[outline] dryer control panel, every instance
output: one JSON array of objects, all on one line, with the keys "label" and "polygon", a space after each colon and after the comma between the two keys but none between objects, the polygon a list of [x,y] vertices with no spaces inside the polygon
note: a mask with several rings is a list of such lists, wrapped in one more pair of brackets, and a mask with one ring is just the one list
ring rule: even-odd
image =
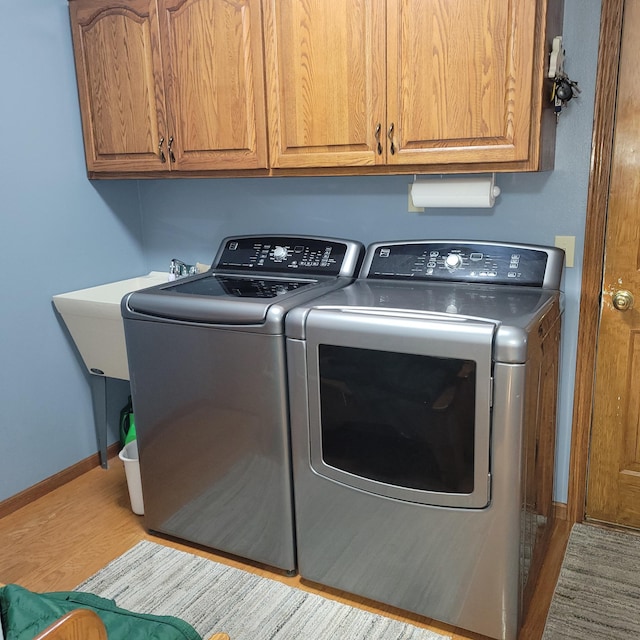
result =
[{"label": "dryer control panel", "polygon": [[455,282],[469,282],[493,284],[509,284],[521,286],[544,287],[559,284],[563,262],[563,252],[553,247],[493,243],[440,241],[376,243],[369,248],[363,268],[363,276],[368,278],[404,280],[409,279]]}]

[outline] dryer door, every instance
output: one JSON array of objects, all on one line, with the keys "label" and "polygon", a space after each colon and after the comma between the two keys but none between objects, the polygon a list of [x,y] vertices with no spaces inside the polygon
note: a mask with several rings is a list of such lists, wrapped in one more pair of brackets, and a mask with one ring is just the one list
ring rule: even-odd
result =
[{"label": "dryer door", "polygon": [[390,498],[425,504],[469,508],[484,508],[490,502],[490,452],[492,377],[492,342],[496,328],[495,323],[457,316],[351,307],[340,309],[315,308],[309,313],[306,326],[310,425],[310,463],[316,473],[342,484]]}]

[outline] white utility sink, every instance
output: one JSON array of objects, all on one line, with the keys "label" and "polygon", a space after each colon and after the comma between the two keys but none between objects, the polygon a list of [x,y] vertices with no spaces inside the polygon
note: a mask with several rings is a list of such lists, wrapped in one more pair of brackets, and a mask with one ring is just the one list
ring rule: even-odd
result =
[{"label": "white utility sink", "polygon": [[123,323],[120,308],[120,302],[127,293],[160,284],[168,281],[168,274],[164,272],[151,272],[147,275],[53,296],[54,305],[62,317],[77,347],[88,370],[93,374],[125,380],[129,380],[129,376]]}]

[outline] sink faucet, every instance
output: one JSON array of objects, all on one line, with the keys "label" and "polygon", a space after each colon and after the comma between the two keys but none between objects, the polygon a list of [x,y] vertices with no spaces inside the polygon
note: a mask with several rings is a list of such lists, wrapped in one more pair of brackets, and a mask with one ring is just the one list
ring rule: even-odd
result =
[{"label": "sink faucet", "polygon": [[173,280],[195,274],[197,270],[195,265],[189,265],[178,259],[173,258],[170,262],[169,279]]}]

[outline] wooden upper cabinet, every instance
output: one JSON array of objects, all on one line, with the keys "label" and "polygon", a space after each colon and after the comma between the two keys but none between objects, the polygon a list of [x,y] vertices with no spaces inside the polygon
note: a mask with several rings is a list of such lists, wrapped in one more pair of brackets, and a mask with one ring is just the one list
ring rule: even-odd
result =
[{"label": "wooden upper cabinet", "polygon": [[166,139],[171,142],[170,160],[174,168],[184,170],[267,168],[267,136],[263,65],[262,29],[260,0],[159,0],[161,38],[168,100],[169,122]]},{"label": "wooden upper cabinet", "polygon": [[113,172],[185,171],[263,168],[267,166],[267,145],[260,0],[128,0],[126,4],[109,0],[71,0],[70,7],[88,173]]},{"label": "wooden upper cabinet", "polygon": [[507,1],[498,0],[387,0],[387,125],[391,132],[387,158],[389,164],[475,163],[520,161],[528,159],[531,122],[534,40],[536,21],[536,2],[532,0]]},{"label": "wooden upper cabinet", "polygon": [[[425,171],[540,170],[543,164],[541,138],[542,131],[543,67],[546,56],[545,35],[547,0],[331,0],[264,0],[265,40],[271,164],[272,168],[375,167],[391,172]],[[547,116],[546,133],[555,136]]]},{"label": "wooden upper cabinet", "polygon": [[264,0],[265,40],[269,114],[270,162],[272,167],[336,167],[373,165],[384,161],[384,148],[377,152],[378,138],[384,143],[385,68],[384,0]]},{"label": "wooden upper cabinet", "polygon": [[161,132],[165,127],[165,104],[155,0],[130,0],[126,7],[121,4],[110,6],[101,0],[84,0],[70,3],[71,19],[87,167],[90,173],[118,169],[125,171],[145,171],[163,169],[158,151]]},{"label": "wooden upper cabinet", "polygon": [[562,19],[562,0],[128,0],[69,0],[87,164],[90,176],[158,173],[241,176],[246,169],[264,175],[511,171],[534,171],[552,168],[555,142],[555,122],[545,70],[552,37],[558,34]]}]

